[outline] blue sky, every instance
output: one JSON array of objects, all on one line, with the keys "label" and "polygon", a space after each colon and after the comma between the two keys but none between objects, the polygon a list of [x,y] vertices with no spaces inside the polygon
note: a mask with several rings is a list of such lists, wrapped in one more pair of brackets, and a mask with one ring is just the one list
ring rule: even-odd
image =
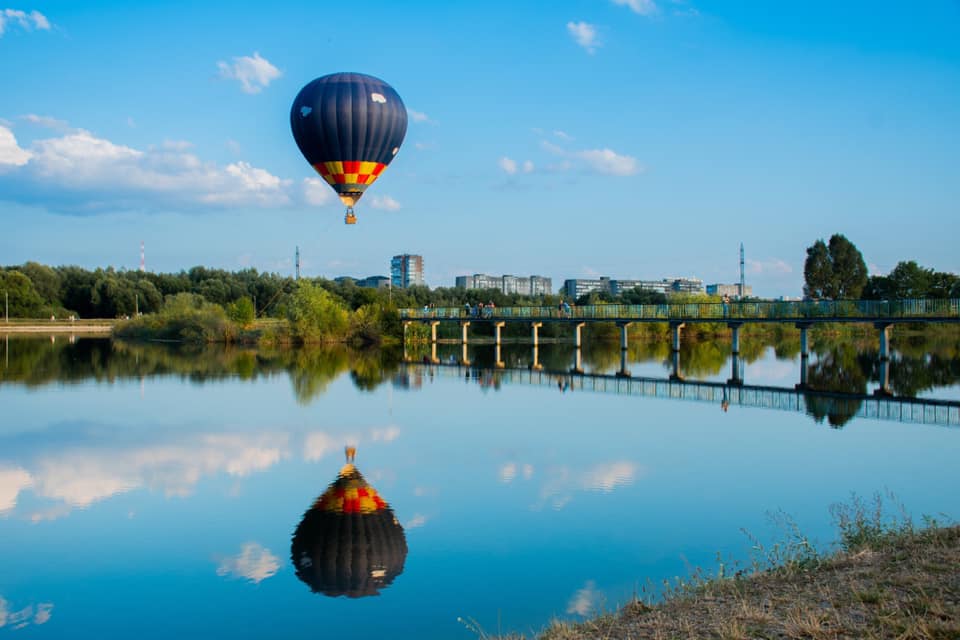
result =
[{"label": "blue sky", "polygon": [[[890,2],[742,2],[699,0],[585,0],[548,3],[488,2],[333,3],[41,2],[0,6],[0,216],[0,261],[136,268],[143,239],[149,270],[175,271],[199,264],[292,273],[294,247],[299,245],[306,275],[384,275],[394,253],[422,253],[429,285],[452,286],[456,275],[478,272],[550,275],[556,287],[569,277],[655,278],[693,275],[712,283],[736,281],[739,242],[746,244],[748,281],[760,295],[799,295],[805,247],[838,231],[857,243],[872,271],[886,274],[902,258],[960,273],[960,2],[935,0],[909,5]],[[360,71],[388,80],[403,97],[411,116],[406,140],[396,159],[358,206],[359,225],[344,227],[340,202],[318,186],[289,132],[289,106],[303,83],[335,71]]]}]

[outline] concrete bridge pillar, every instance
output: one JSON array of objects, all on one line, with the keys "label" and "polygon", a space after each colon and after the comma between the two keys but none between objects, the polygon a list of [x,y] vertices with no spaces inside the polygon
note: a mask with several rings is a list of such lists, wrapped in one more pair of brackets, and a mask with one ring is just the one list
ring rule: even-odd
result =
[{"label": "concrete bridge pillar", "polygon": [[437,344],[435,341],[431,343],[431,355],[430,359],[433,364],[437,364],[440,362],[437,353]]},{"label": "concrete bridge pillar", "polygon": [[800,367],[800,383],[794,386],[799,390],[806,389],[808,385],[809,354],[801,354]]},{"label": "concrete bridge pillar", "polygon": [[795,325],[800,331],[800,344],[801,358],[806,358],[809,354],[809,348],[808,329],[812,326],[812,322],[799,322]]},{"label": "concrete bridge pillar", "polygon": [[468,344],[464,341],[461,348],[461,356],[460,363],[465,366],[469,366],[471,363],[468,356]]},{"label": "concrete bridge pillar", "polygon": [[504,368],[505,364],[502,360],[501,353],[501,346],[498,340],[495,346],[495,368]]},{"label": "concrete bridge pillar", "polygon": [[880,387],[875,391],[874,395],[879,396],[892,396],[893,394],[889,384],[889,373],[890,363],[889,358],[881,360],[879,369],[880,379]]},{"label": "concrete bridge pillar", "polygon": [[583,374],[584,372],[582,365],[582,352],[580,347],[576,347],[574,355],[574,363],[572,368],[571,373]]},{"label": "concrete bridge pillar", "polygon": [[471,324],[470,321],[461,321],[460,326],[461,324],[461,328],[462,336],[461,341],[465,346],[468,341],[468,328]]},{"label": "concrete bridge pillar", "polygon": [[617,325],[620,329],[621,345],[621,350],[626,350],[628,347],[628,327],[633,323],[627,322],[618,322]]},{"label": "concrete bridge pillar", "polygon": [[538,345],[538,329],[542,326],[542,322],[531,322],[532,334],[532,342],[535,349]]},{"label": "concrete bridge pillar", "polygon": [[585,323],[574,323],[574,346],[578,349],[580,349],[582,344],[581,339],[582,339],[581,330]]},{"label": "concrete bridge pillar", "polygon": [[879,357],[881,361],[889,360],[889,349],[890,331],[894,324],[887,322],[877,322],[874,326],[880,331],[879,336]]},{"label": "concrete bridge pillar", "polygon": [[681,331],[685,324],[686,323],[673,321],[669,323],[670,328],[672,335],[672,350],[677,353],[680,349],[680,341]]},{"label": "concrete bridge pillar", "polygon": [[[539,361],[539,349],[535,341],[532,350],[532,362],[530,366],[531,370],[540,370],[543,368]],[[536,328],[534,328],[534,333],[536,333]],[[538,325],[540,323],[535,323]]]},{"label": "concrete bridge pillar", "polygon": [[670,380],[675,381],[683,381],[684,377],[680,368],[680,353],[678,348],[672,351],[671,357],[672,371],[670,375]]},{"label": "concrete bridge pillar", "polygon": [[620,368],[616,375],[617,377],[621,377],[626,378],[631,377],[631,373],[627,368],[627,357],[628,351],[625,347],[621,349],[620,364]]},{"label": "concrete bridge pillar", "polygon": [[437,337],[437,328],[440,323],[437,321],[430,321],[431,333],[431,342],[436,345]]},{"label": "concrete bridge pillar", "polygon": [[731,377],[727,382],[728,385],[742,386],[744,384],[743,375],[743,361],[740,357],[738,352],[735,351],[732,356],[731,363]]},{"label": "concrete bridge pillar", "polygon": [[[505,324],[504,322],[494,322],[495,338],[495,344],[498,348],[501,344],[501,330]],[[499,357],[497,359],[499,362]]]},{"label": "concrete bridge pillar", "polygon": [[740,342],[739,331],[742,324],[741,322],[729,322],[727,327],[731,329],[732,349],[732,354],[739,354],[740,350]]}]

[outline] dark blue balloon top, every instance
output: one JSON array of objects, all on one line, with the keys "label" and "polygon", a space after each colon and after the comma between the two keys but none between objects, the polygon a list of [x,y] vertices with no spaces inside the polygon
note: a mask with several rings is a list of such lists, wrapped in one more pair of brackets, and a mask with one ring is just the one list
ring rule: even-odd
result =
[{"label": "dark blue balloon top", "polygon": [[290,116],[292,132],[298,146],[309,163],[315,166],[319,163],[337,161],[357,161],[389,164],[399,149],[405,135],[407,124],[407,112],[402,99],[389,84],[372,76],[356,73],[337,73],[318,78],[304,86],[294,100]]}]

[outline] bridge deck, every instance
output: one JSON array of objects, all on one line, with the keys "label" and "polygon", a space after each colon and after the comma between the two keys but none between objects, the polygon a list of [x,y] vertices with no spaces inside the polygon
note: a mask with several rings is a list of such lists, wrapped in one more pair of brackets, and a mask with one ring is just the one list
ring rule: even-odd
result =
[{"label": "bridge deck", "polygon": [[850,322],[903,323],[910,322],[933,323],[960,323],[960,299],[914,299],[916,300],[870,301],[740,302],[643,305],[606,304],[577,306],[566,309],[557,307],[533,306],[483,308],[449,307],[400,310],[401,319],[409,321],[490,321],[513,322],[557,322],[570,323],[603,322],[637,323],[648,322],[740,322],[744,323],[775,322],[779,323]]},{"label": "bridge deck", "polygon": [[759,408],[823,415],[841,413],[849,416],[890,421],[951,426],[960,426],[960,401],[937,400],[804,390],[771,386],[734,385],[715,382],[679,381],[656,378],[634,377],[626,378],[613,375],[581,374],[523,369],[484,369],[456,364],[418,364],[408,363],[403,366],[407,371],[463,380],[466,375],[475,378],[487,376],[498,383],[556,387],[558,383],[567,383],[569,390],[652,397],[704,402],[720,405],[725,401],[731,406]]}]

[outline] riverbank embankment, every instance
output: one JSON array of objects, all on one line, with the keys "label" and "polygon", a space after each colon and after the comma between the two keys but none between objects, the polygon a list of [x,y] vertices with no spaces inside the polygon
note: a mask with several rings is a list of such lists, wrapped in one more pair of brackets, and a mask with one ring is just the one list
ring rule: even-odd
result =
[{"label": "riverbank embankment", "polygon": [[75,321],[65,320],[12,320],[8,322],[0,322],[0,334],[36,334],[65,333],[87,333],[110,334],[117,320],[104,319],[106,320],[79,320]]},{"label": "riverbank embankment", "polygon": [[[960,526],[936,527],[876,535],[826,557],[810,556],[762,572],[713,578],[674,588],[661,602],[654,604],[637,600],[612,613],[603,613],[581,623],[555,622],[535,638],[539,640],[633,639],[678,638],[770,639],[803,638],[821,639],[848,638],[946,640],[960,638]],[[509,635],[500,640],[518,640],[525,636]]]}]

